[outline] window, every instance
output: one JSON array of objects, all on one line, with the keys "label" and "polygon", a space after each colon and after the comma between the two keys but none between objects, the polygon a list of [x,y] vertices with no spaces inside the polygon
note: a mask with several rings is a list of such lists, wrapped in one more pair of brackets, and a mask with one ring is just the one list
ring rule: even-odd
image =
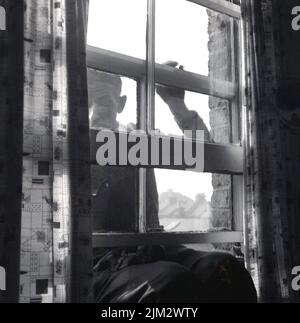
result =
[{"label": "window", "polygon": [[[118,225],[113,229],[94,233],[94,246],[107,246],[149,244],[232,243],[244,241],[243,234],[243,174],[244,170],[242,124],[243,108],[242,101],[243,73],[241,37],[241,13],[240,6],[224,0],[126,0],[91,0],[89,22],[87,52],[88,68],[99,73],[121,76],[122,84],[121,96],[127,95],[125,107],[118,116],[118,124],[131,124],[134,128],[143,130],[149,138],[160,136],[176,139],[181,136],[185,124],[161,97],[158,89],[169,91],[169,95],[176,97],[180,93],[185,95],[185,114],[196,115],[204,132],[204,171],[196,174],[187,168],[161,165],[157,167],[135,167],[132,171],[132,201],[135,206],[135,213],[125,231]],[[96,147],[95,143],[96,129],[91,137],[92,153],[91,159],[95,162]],[[153,223],[151,213],[159,213],[159,221]],[[154,185],[159,196],[148,197]],[[157,200],[157,210],[149,207],[155,199]],[[101,189],[106,190],[111,184],[104,181]],[[102,166],[116,169],[122,166]],[[184,140],[195,140],[193,136]],[[116,211],[119,203],[115,199]],[[152,183],[154,177],[157,183]]]}]

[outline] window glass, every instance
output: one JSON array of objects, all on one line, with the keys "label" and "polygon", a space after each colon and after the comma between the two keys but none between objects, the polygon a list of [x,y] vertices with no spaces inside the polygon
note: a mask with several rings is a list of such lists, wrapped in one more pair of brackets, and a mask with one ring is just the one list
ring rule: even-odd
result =
[{"label": "window glass", "polygon": [[95,136],[101,127],[114,130],[127,131],[134,129],[136,122],[137,101],[136,98],[136,81],[116,75],[88,69],[88,83],[91,137],[91,158],[94,164],[91,166],[92,198],[92,211],[94,223],[94,231],[101,232],[134,232],[137,230],[138,184],[138,169],[131,167],[101,166],[96,163],[96,143]]},{"label": "window glass", "polygon": [[183,66],[188,71],[204,75],[208,75],[208,35],[207,31],[208,25],[208,17],[206,8],[184,0],[161,0],[156,2],[156,63],[162,63],[169,61],[176,61]]},{"label": "window glass", "polygon": [[[205,141],[220,143],[232,143],[232,103],[234,99],[238,99],[238,76],[236,72],[238,65],[234,37],[237,36],[233,18],[188,1],[182,0],[164,0],[156,2],[156,11],[155,22],[156,26],[155,45],[156,64],[155,76],[156,88],[155,99],[154,128],[160,130],[163,134],[181,135],[183,130],[191,130],[196,126],[196,130],[205,130]],[[183,73],[180,69],[191,73]],[[163,66],[164,62],[167,66]]]},{"label": "window glass", "polygon": [[231,176],[206,173],[199,173],[184,171],[159,169],[155,169],[156,180],[159,199],[159,220],[165,231],[178,232],[199,231],[232,229],[232,210],[231,187]]},{"label": "window glass", "polygon": [[97,47],[135,57],[145,59],[146,47],[145,41],[146,37],[147,1],[143,0],[89,0],[89,9],[88,30],[87,41],[88,45]]},{"label": "window glass", "polygon": [[[183,130],[189,130],[196,129],[205,131],[207,141],[209,141],[211,130],[210,120],[209,97],[204,95],[193,92],[181,90],[176,88],[169,88],[158,85],[156,86],[155,103],[155,128],[166,135],[170,135],[183,136]],[[182,100],[177,100],[175,96],[181,96]]]},{"label": "window glass", "polygon": [[88,69],[88,82],[90,127],[94,128],[106,128],[114,130],[124,130],[128,128],[130,129],[135,127],[137,120],[137,83],[132,79],[113,74],[91,69]]}]

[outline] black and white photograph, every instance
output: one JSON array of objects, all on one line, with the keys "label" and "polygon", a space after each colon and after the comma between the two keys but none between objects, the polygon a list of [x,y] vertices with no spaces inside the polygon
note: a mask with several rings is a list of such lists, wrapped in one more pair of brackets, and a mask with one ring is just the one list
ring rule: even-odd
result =
[{"label": "black and white photograph", "polygon": [[0,303],[96,303],[97,319],[199,319],[206,304],[277,303],[300,303],[300,0],[0,0]]}]

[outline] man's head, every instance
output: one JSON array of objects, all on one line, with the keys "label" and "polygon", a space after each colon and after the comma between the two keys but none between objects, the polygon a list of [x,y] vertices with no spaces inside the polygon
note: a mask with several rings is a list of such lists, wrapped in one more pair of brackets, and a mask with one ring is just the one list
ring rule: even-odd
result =
[{"label": "man's head", "polygon": [[97,70],[88,69],[88,84],[89,106],[91,122],[91,127],[103,127],[111,129],[115,129],[117,126],[117,114],[122,112],[126,103],[127,97],[125,96],[121,96],[122,84],[121,78],[119,76],[102,72],[96,71]]}]

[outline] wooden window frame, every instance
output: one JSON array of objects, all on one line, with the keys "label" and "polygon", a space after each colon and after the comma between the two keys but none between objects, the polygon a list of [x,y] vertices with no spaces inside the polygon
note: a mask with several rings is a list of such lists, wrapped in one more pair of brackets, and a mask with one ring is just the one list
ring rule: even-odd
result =
[{"label": "wooden window frame", "polygon": [[[205,172],[232,174],[232,184],[233,211],[235,227],[234,231],[204,232],[146,232],[146,168],[139,168],[139,228],[138,233],[93,233],[93,246],[98,247],[106,247],[160,244],[189,244],[243,242],[246,250],[248,238],[247,233],[247,223],[244,198],[245,194],[243,176],[245,171],[244,152],[244,133],[243,124],[240,120],[244,118],[244,84],[243,80],[244,76],[243,47],[241,13],[241,7],[228,1],[222,0],[186,0],[234,18],[238,21],[238,28],[232,26],[232,35],[235,42],[232,54],[233,60],[237,65],[233,66],[233,81],[213,80],[206,76],[155,63],[155,0],[148,0],[147,31],[147,60],[140,59],[111,51],[87,45],[87,67],[135,79],[138,83],[140,95],[139,102],[140,112],[138,117],[140,124],[140,128],[150,134],[154,117],[154,96],[155,90],[154,81],[167,86],[176,87],[203,94],[219,97],[230,101],[231,106],[232,144],[204,143]],[[95,140],[91,139],[91,150],[95,149]],[[241,135],[237,130],[240,126],[242,131]],[[248,256],[245,252],[246,263],[248,263]],[[242,72],[237,75],[237,68]]]}]

